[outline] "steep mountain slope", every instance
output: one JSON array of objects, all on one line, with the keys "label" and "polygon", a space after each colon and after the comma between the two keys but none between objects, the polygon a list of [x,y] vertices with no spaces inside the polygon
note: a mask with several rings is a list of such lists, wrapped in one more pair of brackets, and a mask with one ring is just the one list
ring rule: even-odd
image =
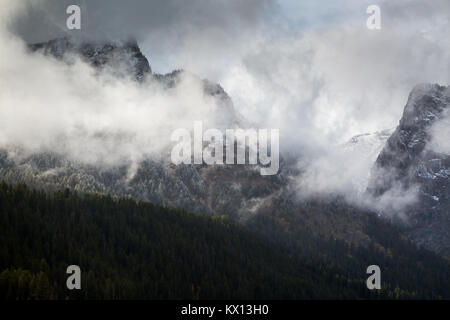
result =
[{"label": "steep mountain slope", "polygon": [[411,92],[398,127],[388,140],[387,143],[378,157],[372,172],[372,176],[369,187],[369,191],[378,198],[395,189],[417,194],[416,201],[407,208],[407,222],[409,226],[409,234],[417,243],[435,251],[450,255],[450,151],[437,148],[441,144],[450,140],[450,136],[445,136],[449,132],[441,129],[438,133],[434,131],[435,126],[445,124],[450,110],[450,87],[435,85],[426,84],[416,86]]}]

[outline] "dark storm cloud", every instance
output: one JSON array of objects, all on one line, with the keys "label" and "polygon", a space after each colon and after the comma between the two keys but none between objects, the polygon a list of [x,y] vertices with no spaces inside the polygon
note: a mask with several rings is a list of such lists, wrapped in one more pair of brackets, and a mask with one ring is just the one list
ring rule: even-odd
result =
[{"label": "dark storm cloud", "polygon": [[181,38],[187,33],[199,31],[205,28],[215,28],[231,36],[235,35],[248,28],[263,21],[265,13],[273,4],[273,0],[249,0],[245,1],[233,0],[218,0],[214,1],[196,0],[185,1],[181,0],[152,1],[132,0],[125,1],[115,0],[99,0],[95,1],[83,0],[44,0],[40,1],[26,0],[22,5],[24,9],[18,11],[11,23],[12,30],[29,42],[43,41],[68,32],[66,25],[67,14],[65,9],[72,4],[78,4],[82,9],[82,30],[78,33],[83,36],[98,38],[121,38],[130,36],[140,39],[156,34],[172,38]]}]

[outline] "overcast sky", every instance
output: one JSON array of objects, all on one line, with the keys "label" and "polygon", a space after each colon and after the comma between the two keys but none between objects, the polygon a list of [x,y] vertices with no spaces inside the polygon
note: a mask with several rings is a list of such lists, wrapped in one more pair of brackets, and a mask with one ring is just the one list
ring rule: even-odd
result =
[{"label": "overcast sky", "polygon": [[213,61],[215,68],[219,69],[235,56],[237,50],[240,54],[244,45],[251,45],[251,40],[257,41],[264,35],[281,36],[280,32],[296,34],[310,30],[339,28],[345,26],[365,27],[367,17],[366,8],[373,3],[382,8],[382,24],[385,30],[407,31],[414,34],[429,32],[433,35],[436,27],[444,31],[449,22],[450,1],[444,0],[423,1],[419,0],[374,1],[370,0],[337,0],[315,1],[289,0],[217,0],[213,1],[197,0],[184,1],[180,0],[153,1],[131,0],[127,1],[113,0],[23,0],[12,19],[11,28],[28,42],[45,41],[67,32],[65,10],[69,4],[79,4],[82,9],[82,31],[69,31],[69,34],[98,38],[118,38],[133,37],[139,40],[144,51],[152,62],[153,69],[159,72],[168,72],[175,68],[186,67],[187,59],[195,60],[191,57],[180,57],[180,51],[192,51],[195,56],[208,55],[208,64]]}]

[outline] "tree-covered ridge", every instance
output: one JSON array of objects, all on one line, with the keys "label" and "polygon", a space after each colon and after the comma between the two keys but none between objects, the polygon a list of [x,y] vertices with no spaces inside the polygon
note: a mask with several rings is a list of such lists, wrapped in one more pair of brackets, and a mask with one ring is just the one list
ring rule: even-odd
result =
[{"label": "tree-covered ridge", "polygon": [[[1,294],[3,298],[90,298],[119,298],[285,298],[332,297],[338,294],[355,295],[352,290],[341,291],[337,284],[327,285],[324,277],[305,264],[294,263],[257,237],[226,219],[202,216],[127,199],[114,200],[108,196],[86,195],[80,196],[67,190],[50,195],[30,189],[23,185],[12,187],[2,183],[0,187],[0,215],[1,235],[0,274]],[[66,266],[77,263],[83,270],[81,292],[71,292],[65,288]],[[42,287],[36,288],[36,282]]]},{"label": "tree-covered ridge", "polygon": [[[287,255],[294,255],[311,264],[320,266],[320,269],[335,270],[328,275],[332,277],[334,273],[345,274],[345,278],[356,279],[367,277],[365,273],[367,266],[375,264],[381,268],[382,278],[382,289],[378,296],[390,298],[450,299],[450,261],[424,248],[419,248],[406,235],[403,228],[397,226],[369,211],[365,211],[350,205],[340,199],[316,200],[308,201],[297,207],[297,211],[293,215],[291,211],[264,212],[256,216],[248,223],[248,227],[283,249]],[[362,224],[363,234],[366,238],[362,245],[353,244],[340,240],[332,231],[326,236],[317,234],[315,224],[310,222],[323,223],[339,223],[346,219]],[[343,223],[343,226],[333,229],[345,232],[352,232],[352,225]],[[284,207],[283,201],[276,202],[280,209]],[[360,290],[360,295],[365,298],[366,290]],[[358,215],[358,219],[351,218]],[[311,219],[312,215],[317,218]]]},{"label": "tree-covered ridge", "polygon": [[[0,299],[7,299],[198,299],[242,299],[379,298],[449,298],[448,262],[436,257],[431,270],[425,261],[420,268],[414,263],[403,278],[397,280],[387,275],[381,291],[369,291],[366,287],[365,261],[376,261],[378,252],[374,250],[355,251],[353,260],[342,257],[351,254],[353,249],[342,244],[328,245],[322,248],[327,259],[308,258],[301,250],[302,242],[293,234],[285,234],[291,241],[267,241],[262,230],[260,235],[223,217],[208,217],[124,198],[117,199],[93,194],[81,195],[66,190],[50,194],[30,189],[24,185],[11,186],[0,182]],[[69,291],[66,287],[66,267],[74,263],[82,268],[82,290]],[[421,252],[411,247],[404,258],[409,261],[419,260]],[[394,270],[400,269],[405,265],[394,259],[390,259]],[[329,255],[337,247],[336,255],[342,259],[334,262]],[[326,242],[317,241],[317,248],[325,246]]]}]

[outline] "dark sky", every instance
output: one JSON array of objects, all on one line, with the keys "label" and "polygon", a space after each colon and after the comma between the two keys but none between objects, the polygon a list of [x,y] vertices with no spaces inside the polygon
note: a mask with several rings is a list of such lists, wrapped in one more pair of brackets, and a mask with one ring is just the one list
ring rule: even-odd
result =
[{"label": "dark sky", "polygon": [[62,32],[66,32],[66,8],[71,4],[78,4],[82,9],[82,31],[86,36],[115,38],[130,36],[137,38],[145,38],[151,33],[166,33],[170,36],[182,35],[183,33],[206,28],[216,28],[221,29],[230,34],[236,34],[243,30],[261,22],[266,13],[273,9],[274,1],[270,0],[217,0],[213,1],[197,0],[178,0],[152,1],[129,0],[125,1],[115,0],[51,0],[31,1],[27,0],[25,8],[15,20],[12,28],[26,40],[32,42],[46,40]]}]

